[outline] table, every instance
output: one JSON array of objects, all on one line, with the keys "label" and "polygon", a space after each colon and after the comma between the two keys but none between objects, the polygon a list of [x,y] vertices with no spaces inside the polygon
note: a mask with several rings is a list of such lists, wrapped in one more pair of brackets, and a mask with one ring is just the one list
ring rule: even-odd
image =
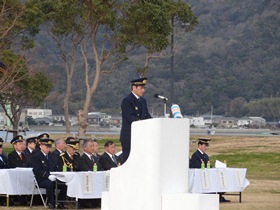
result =
[{"label": "table", "polygon": [[51,174],[55,175],[58,180],[66,183],[67,187],[67,196],[77,198],[84,199],[101,198],[102,194],[102,191],[106,191],[108,190],[109,182],[109,177],[110,171],[102,171],[94,172],[88,171],[90,172],[51,172]]},{"label": "table", "polygon": [[33,173],[32,168],[17,168],[13,169],[0,169],[0,194],[2,195],[6,195],[7,199],[7,207],[9,204],[9,195],[31,195],[33,192],[35,184],[34,181],[34,177]]},{"label": "table", "polygon": [[246,173],[247,169],[243,168],[228,168],[222,169],[213,168],[209,169],[189,169],[189,193],[202,193],[225,192],[241,192],[248,186],[250,182],[246,178]]},{"label": "table", "polygon": [[222,169],[212,168],[210,169],[189,169],[189,193],[208,193],[227,192],[225,193],[234,192],[238,192],[239,197],[239,201],[241,204],[241,192],[251,183],[246,179],[246,175],[247,169],[245,168],[226,168]]}]

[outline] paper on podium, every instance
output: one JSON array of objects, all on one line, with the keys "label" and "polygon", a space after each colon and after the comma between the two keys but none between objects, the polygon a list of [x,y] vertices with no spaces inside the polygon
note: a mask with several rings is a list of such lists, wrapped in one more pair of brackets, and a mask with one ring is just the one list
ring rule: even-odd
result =
[{"label": "paper on podium", "polygon": [[216,160],[215,164],[215,168],[227,168],[226,164],[225,164],[218,160]]}]

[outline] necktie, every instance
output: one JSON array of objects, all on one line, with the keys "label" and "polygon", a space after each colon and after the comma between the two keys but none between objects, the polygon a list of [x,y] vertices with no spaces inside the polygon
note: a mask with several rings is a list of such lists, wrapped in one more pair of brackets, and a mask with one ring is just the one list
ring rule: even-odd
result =
[{"label": "necktie", "polygon": [[117,161],[114,155],[112,155],[113,162],[116,164],[117,164]]},{"label": "necktie", "polygon": [[91,155],[91,161],[94,161],[93,155]]},{"label": "necktie", "polygon": [[46,155],[47,160],[48,159],[48,155]]},{"label": "necktie", "polygon": [[71,155],[69,155],[70,159],[73,160],[73,156]]},{"label": "necktie", "polygon": [[19,154],[20,160],[22,160],[22,153]]}]

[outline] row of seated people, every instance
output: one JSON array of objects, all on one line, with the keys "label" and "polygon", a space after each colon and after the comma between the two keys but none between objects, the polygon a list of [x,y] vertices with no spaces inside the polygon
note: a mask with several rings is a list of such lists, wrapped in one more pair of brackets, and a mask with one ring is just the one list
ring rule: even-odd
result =
[{"label": "row of seated people", "polygon": [[[27,148],[23,151],[24,146],[23,145],[25,141],[22,136],[16,136],[11,142],[14,148],[14,150],[9,154],[7,158],[1,154],[0,162],[2,162],[3,168],[28,167],[32,167],[35,176],[39,186],[46,189],[48,201],[48,205],[50,209],[55,208],[54,201],[54,186],[55,176],[49,173],[53,171],[62,171],[63,167],[68,171],[93,171],[94,165],[98,171],[108,170],[121,164],[123,162],[115,154],[115,144],[111,141],[107,141],[105,144],[105,151],[101,156],[97,154],[98,148],[98,143],[94,140],[84,140],[83,146],[84,152],[81,157],[77,151],[79,147],[79,140],[77,140],[72,137],[68,137],[65,142],[62,138],[51,140],[48,134],[45,133],[37,137],[26,139],[27,144]],[[58,200],[66,200],[66,185],[62,184],[58,184],[60,191],[58,196]],[[80,202],[86,206],[90,207],[95,203],[88,200]],[[50,153],[53,142],[55,142],[55,150]],[[65,208],[62,202],[57,207],[61,209]],[[36,149],[36,144],[39,145]],[[1,147],[3,146],[3,141]],[[64,150],[66,145],[66,150]]]}]

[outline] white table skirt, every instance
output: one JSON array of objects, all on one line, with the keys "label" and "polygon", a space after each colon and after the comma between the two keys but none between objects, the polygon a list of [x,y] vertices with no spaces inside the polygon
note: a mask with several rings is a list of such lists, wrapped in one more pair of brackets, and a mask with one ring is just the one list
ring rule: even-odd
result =
[{"label": "white table skirt", "polygon": [[34,185],[35,187],[34,180],[34,176],[32,170],[32,168],[17,168],[13,169],[0,169],[0,194],[11,195],[29,195],[33,193]]},{"label": "white table skirt", "polygon": [[[246,178],[246,173],[247,169],[243,168],[234,168],[218,169],[215,168],[211,169],[189,169],[189,193],[201,193],[224,192],[241,192],[251,183]],[[108,190],[109,182],[108,184],[110,171],[101,171],[99,172],[50,172],[53,174],[61,181],[66,182],[67,186],[67,194],[69,197],[82,198],[101,198],[102,191]],[[29,195],[33,193],[34,186],[33,173],[31,168],[17,168],[15,169],[0,169],[0,194],[11,195]],[[83,176],[88,173],[92,179],[88,184],[90,184],[90,190],[86,193],[83,184]],[[221,171],[224,176],[223,178],[225,183],[221,184]],[[204,171],[203,176],[201,171]]]},{"label": "white table skirt", "polygon": [[[104,192],[108,186],[108,183],[106,183],[106,180],[108,180],[107,176],[109,175],[109,171],[104,171],[92,172],[88,171],[90,172],[51,172],[51,174],[55,175],[57,179],[63,182],[66,182],[67,188],[67,196],[71,197],[80,198],[101,198],[102,194],[103,190]],[[83,175],[90,175],[91,179],[88,183],[88,187],[89,187],[88,191],[85,189],[84,184],[85,186]]]},{"label": "white table skirt", "polygon": [[209,169],[189,169],[189,193],[202,193],[225,192],[242,192],[250,183],[246,178],[246,174],[247,168],[228,168],[222,169],[213,168]]}]

